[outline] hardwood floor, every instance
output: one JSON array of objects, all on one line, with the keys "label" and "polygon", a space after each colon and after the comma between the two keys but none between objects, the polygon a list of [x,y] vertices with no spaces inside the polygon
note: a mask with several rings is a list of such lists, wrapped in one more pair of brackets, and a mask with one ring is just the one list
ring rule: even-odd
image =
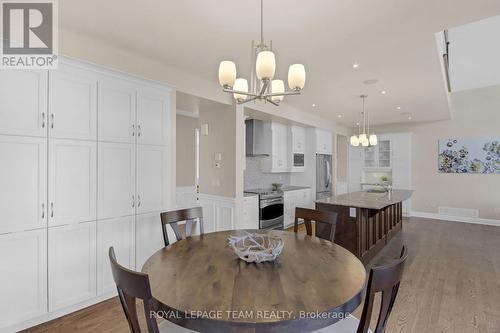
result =
[{"label": "hardwood floor", "polygon": [[[415,218],[404,220],[403,232],[398,235],[370,262],[369,266],[398,256],[403,241],[408,246],[409,255],[397,300],[388,324],[387,333],[402,333],[406,332],[425,333],[441,332],[460,333],[479,332],[490,333],[500,333],[500,227],[489,226]],[[105,333],[128,332],[128,327],[118,300],[116,298],[27,330],[27,332],[100,332]],[[361,305],[354,314],[360,317]]]}]

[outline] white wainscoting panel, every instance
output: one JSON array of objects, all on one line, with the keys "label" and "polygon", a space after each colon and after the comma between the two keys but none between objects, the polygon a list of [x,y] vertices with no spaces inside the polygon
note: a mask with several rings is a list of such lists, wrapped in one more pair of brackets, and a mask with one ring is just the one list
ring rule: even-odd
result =
[{"label": "white wainscoting panel", "polygon": [[205,233],[234,229],[235,227],[235,216],[234,212],[235,204],[235,198],[225,197],[199,193],[199,201],[198,203],[203,209],[204,229]]},{"label": "white wainscoting panel", "polygon": [[176,190],[177,208],[185,208],[198,206],[196,188],[195,186],[188,186],[184,187],[177,187]]}]

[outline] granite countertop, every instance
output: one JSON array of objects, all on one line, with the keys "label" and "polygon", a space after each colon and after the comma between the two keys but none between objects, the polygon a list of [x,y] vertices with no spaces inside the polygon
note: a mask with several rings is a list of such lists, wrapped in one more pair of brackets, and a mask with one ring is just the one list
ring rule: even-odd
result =
[{"label": "granite countertop", "polygon": [[287,191],[292,191],[306,189],[310,189],[310,187],[304,186],[286,186],[282,188],[282,191],[286,192]]},{"label": "granite countertop", "polygon": [[390,205],[409,199],[414,191],[411,190],[392,190],[392,193],[371,193],[364,191],[353,192],[336,196],[329,197],[315,201],[318,203],[363,208],[374,209],[378,210]]},{"label": "granite countertop", "polygon": [[244,197],[246,197],[259,196],[257,195],[259,194],[255,193],[244,192]]}]

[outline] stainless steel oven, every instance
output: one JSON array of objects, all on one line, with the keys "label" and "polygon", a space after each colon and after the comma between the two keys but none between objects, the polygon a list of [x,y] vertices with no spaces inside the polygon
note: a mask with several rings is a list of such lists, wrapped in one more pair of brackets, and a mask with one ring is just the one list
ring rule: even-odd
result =
[{"label": "stainless steel oven", "polygon": [[302,153],[294,153],[293,156],[293,166],[296,167],[304,167],[305,163],[304,165],[305,155]]},{"label": "stainless steel oven", "polygon": [[261,195],[259,209],[260,207],[260,229],[283,229],[284,219],[283,215],[284,213],[284,206],[283,195],[281,194],[274,196]]}]

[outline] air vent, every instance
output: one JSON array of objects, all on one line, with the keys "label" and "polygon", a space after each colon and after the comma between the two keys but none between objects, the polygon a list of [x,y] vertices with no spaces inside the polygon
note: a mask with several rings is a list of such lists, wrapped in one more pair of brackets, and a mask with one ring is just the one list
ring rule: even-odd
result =
[{"label": "air vent", "polygon": [[479,211],[476,209],[455,208],[449,207],[438,207],[438,214],[441,215],[458,217],[477,218],[479,217]]}]

